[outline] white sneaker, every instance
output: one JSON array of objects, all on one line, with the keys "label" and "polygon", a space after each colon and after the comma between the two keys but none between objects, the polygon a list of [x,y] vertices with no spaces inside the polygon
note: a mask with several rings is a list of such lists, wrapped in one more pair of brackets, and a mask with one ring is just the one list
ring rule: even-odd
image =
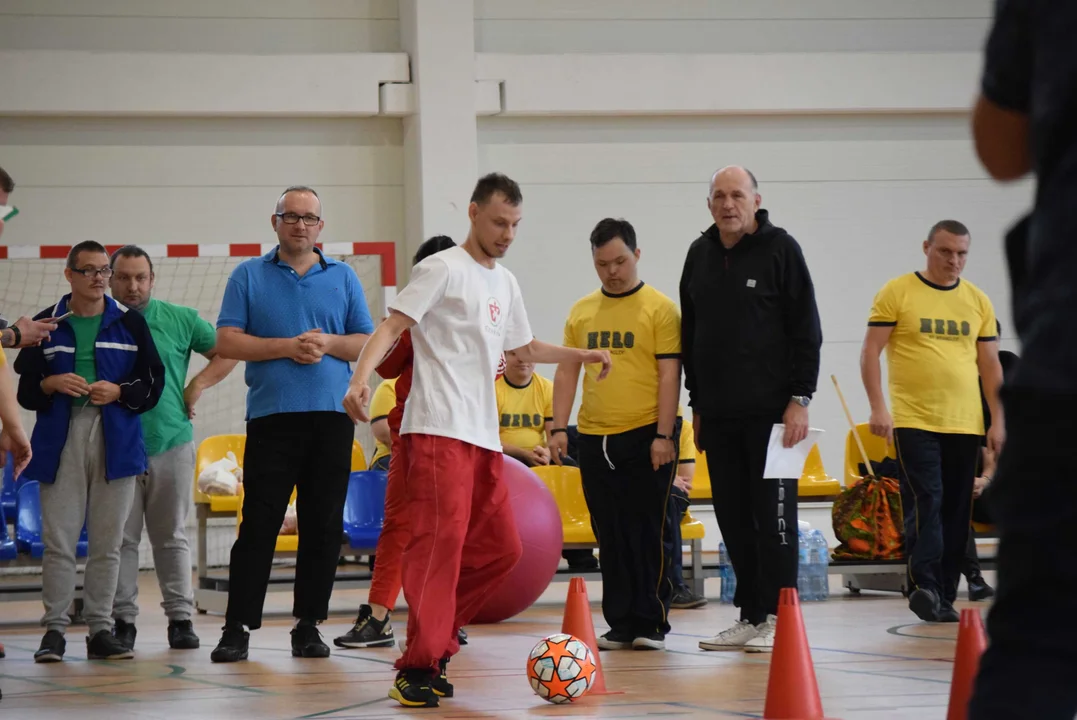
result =
[{"label": "white sneaker", "polygon": [[734,625],[708,640],[698,642],[700,649],[710,651],[728,651],[743,650],[746,643],[758,635],[758,628],[745,620],[738,620]]},{"label": "white sneaker", "polygon": [[766,621],[756,626],[757,634],[754,638],[745,643],[744,650],[750,653],[769,653],[773,651],[777,618],[775,615],[768,615]]}]

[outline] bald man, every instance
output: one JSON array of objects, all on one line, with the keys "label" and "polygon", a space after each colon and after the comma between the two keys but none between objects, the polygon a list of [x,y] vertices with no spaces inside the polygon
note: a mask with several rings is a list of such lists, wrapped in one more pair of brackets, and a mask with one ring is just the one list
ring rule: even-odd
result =
[{"label": "bald man", "polygon": [[807,437],[808,407],[817,384],[822,336],[812,281],[799,244],[783,229],[773,225],[763,208],[755,176],[742,167],[727,167],[713,174],[706,203],[715,222],[690,246],[679,286],[682,317],[682,357],[693,416],[694,443],[706,456],[712,483],[715,512],[738,581],[734,604],[740,608],[740,618],[733,626],[699,645],[704,650],[772,651],[780,588],[796,587],[798,566],[797,479],[763,479],[769,437],[775,424],[784,423],[783,442],[788,448]]}]

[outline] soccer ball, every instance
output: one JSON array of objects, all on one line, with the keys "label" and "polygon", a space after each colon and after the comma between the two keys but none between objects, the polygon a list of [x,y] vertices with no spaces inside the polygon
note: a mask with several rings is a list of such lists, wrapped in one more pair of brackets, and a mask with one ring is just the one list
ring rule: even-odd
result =
[{"label": "soccer ball", "polygon": [[538,696],[549,702],[558,704],[576,701],[589,691],[595,680],[596,667],[592,651],[584,642],[569,634],[555,634],[543,639],[530,652],[527,665],[527,674],[532,688]]}]

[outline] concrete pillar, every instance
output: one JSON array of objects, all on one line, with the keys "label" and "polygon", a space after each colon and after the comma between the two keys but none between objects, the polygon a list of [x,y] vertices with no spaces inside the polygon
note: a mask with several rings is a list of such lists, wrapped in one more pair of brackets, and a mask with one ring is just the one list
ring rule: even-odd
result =
[{"label": "concrete pillar", "polygon": [[399,7],[402,47],[410,56],[415,113],[404,118],[405,252],[399,253],[398,268],[403,285],[410,274],[411,258],[420,243],[431,235],[446,234],[461,244],[468,230],[467,206],[478,172],[475,102],[474,0],[400,0]]}]

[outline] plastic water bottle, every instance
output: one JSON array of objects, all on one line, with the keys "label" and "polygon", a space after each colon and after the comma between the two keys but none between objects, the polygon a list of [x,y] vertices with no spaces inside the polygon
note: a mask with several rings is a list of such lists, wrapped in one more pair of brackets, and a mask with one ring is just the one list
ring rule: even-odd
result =
[{"label": "plastic water bottle", "polygon": [[829,560],[829,548],[825,537],[819,529],[812,531],[811,555],[812,567],[812,599],[818,601],[826,600],[829,596],[829,576],[828,572]]},{"label": "plastic water bottle", "polygon": [[812,556],[809,534],[801,529],[798,533],[799,556],[797,582],[797,588],[799,599],[806,602],[812,600]]},{"label": "plastic water bottle", "polygon": [[736,578],[724,541],[719,546],[719,567],[720,589],[720,602],[724,604],[731,604],[734,599],[736,588]]}]

